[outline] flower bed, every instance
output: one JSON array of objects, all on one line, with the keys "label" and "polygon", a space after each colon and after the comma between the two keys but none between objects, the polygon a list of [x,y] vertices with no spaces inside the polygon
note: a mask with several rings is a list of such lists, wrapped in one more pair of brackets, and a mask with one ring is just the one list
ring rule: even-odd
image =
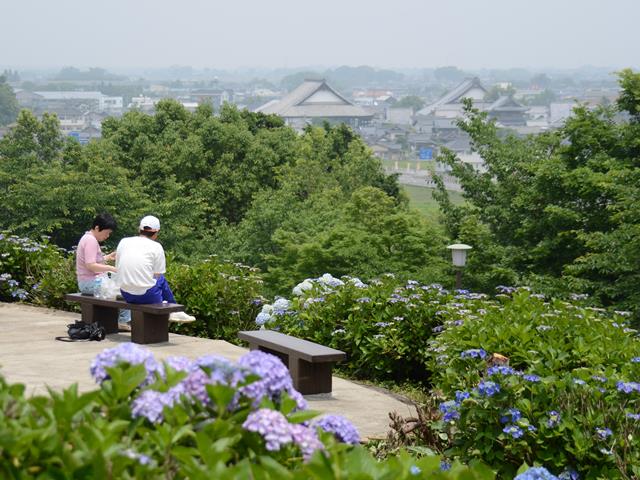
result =
[{"label": "flower bed", "polygon": [[319,417],[307,408],[304,398],[295,391],[286,368],[278,358],[261,352],[250,352],[236,363],[211,355],[192,360],[182,357],[173,357],[160,364],[148,350],[129,343],[104,351],[91,363],[91,374],[99,385],[98,390],[80,394],[75,385],[60,393],[51,391],[49,396],[25,398],[23,385],[7,385],[0,376],[0,478],[122,478],[223,479],[248,478],[280,479],[333,478],[380,478],[493,479],[493,472],[480,465],[470,468],[457,463],[442,470],[439,457],[416,459],[404,452],[383,462],[376,461],[359,443],[359,436],[354,426],[342,417],[327,415]]}]

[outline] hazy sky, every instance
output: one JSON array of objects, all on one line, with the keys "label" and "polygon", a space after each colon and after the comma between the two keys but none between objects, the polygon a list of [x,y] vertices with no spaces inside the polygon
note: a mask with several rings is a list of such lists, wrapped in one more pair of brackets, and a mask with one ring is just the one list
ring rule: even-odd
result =
[{"label": "hazy sky", "polygon": [[547,67],[574,67],[589,65],[608,67],[640,66],[640,0],[322,0],[318,1],[290,0],[0,0],[0,65],[20,67],[48,66],[153,67],[180,65],[217,68],[256,67],[297,67],[309,65],[371,65],[381,67],[431,67],[454,65],[464,68]]}]

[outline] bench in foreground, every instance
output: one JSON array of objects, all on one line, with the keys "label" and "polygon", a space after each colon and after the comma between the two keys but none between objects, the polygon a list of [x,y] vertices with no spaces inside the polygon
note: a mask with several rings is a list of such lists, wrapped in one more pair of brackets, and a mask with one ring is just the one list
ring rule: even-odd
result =
[{"label": "bench in foreground", "polygon": [[294,388],[303,394],[331,393],[332,387],[332,367],[335,362],[346,359],[346,353],[332,348],[270,330],[258,330],[254,331],[240,331],[237,336],[242,340],[248,342],[251,350],[260,350],[278,356],[287,365],[293,381]]},{"label": "bench in foreground", "polygon": [[89,295],[79,293],[65,294],[65,301],[80,303],[82,321],[88,324],[96,322],[105,328],[107,334],[118,332],[118,319],[119,309],[130,310],[132,314],[131,327],[131,341],[140,344],[168,342],[168,323],[170,313],[184,310],[184,305],[167,303],[157,304],[130,304],[123,300],[102,299]]}]

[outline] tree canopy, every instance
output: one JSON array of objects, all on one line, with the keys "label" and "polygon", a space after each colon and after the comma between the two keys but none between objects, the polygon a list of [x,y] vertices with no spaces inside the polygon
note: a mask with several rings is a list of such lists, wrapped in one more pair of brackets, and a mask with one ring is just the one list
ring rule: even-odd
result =
[{"label": "tree canopy", "polygon": [[446,196],[440,191],[440,201],[446,206],[448,234],[472,245],[475,240],[482,245],[484,260],[474,271],[488,281],[488,272],[525,283],[539,284],[550,290],[588,291],[603,304],[636,309],[640,304],[640,186],[640,148],[638,142],[640,131],[640,74],[626,70],[620,73],[621,94],[616,106],[593,108],[579,105],[561,129],[534,137],[500,139],[496,125],[469,103],[466,107],[467,117],[459,125],[471,138],[473,148],[484,158],[487,172],[478,172],[458,160],[452,152],[445,152],[440,160],[450,165],[463,187],[469,206],[455,207],[446,203]]}]

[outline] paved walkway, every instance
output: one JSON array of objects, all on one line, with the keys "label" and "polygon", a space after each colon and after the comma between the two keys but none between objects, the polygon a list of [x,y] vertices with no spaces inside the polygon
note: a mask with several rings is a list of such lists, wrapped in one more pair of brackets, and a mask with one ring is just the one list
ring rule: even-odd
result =
[{"label": "paved walkway", "polygon": [[[102,342],[76,342],[68,343],[56,341],[54,337],[66,335],[66,325],[79,318],[79,314],[15,304],[0,303],[0,373],[11,383],[24,383],[28,393],[45,393],[47,386],[59,390],[76,382],[83,391],[95,388],[95,384],[89,373],[89,366],[93,358],[104,349],[129,340],[129,333],[111,334]],[[307,395],[310,408],[318,411],[343,415],[356,425],[363,438],[384,438],[388,429],[388,412],[395,411],[402,415],[409,415],[413,409],[393,396],[337,377],[333,377],[333,395]],[[206,354],[216,354],[235,361],[248,350],[220,340],[213,340],[170,334],[168,343],[146,345],[158,359],[178,355],[193,358]]]}]

